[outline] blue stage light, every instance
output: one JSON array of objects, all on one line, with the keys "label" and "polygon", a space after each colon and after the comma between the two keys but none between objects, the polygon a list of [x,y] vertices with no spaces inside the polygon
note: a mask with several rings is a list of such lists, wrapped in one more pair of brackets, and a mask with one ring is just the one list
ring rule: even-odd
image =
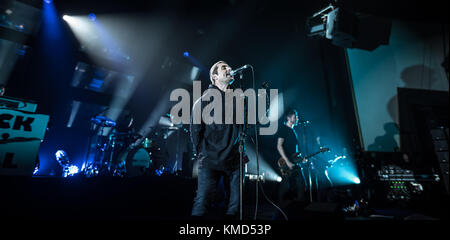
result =
[{"label": "blue stage light", "polygon": [[73,165],[72,165],[68,167],[68,174],[69,176],[73,176],[73,175],[78,173],[79,172],[79,168],[77,166]]},{"label": "blue stage light", "polygon": [[26,54],[26,50],[24,49],[16,49],[16,53],[21,56],[24,56]]},{"label": "blue stage light", "polygon": [[55,154],[55,155],[57,159],[57,160],[62,159],[62,158],[67,156],[66,152],[63,150],[58,150]]},{"label": "blue stage light", "polygon": [[186,57],[189,57],[189,53],[190,52],[186,51],[182,54]]},{"label": "blue stage light", "polygon": [[96,21],[96,15],[94,13],[90,13],[88,16],[91,21]]},{"label": "blue stage light", "polygon": [[[335,164],[332,166],[328,168],[326,173],[329,177],[333,183],[333,185],[340,185],[359,184],[361,183],[360,179],[359,179],[356,167],[352,164],[348,162],[342,162],[339,164]],[[344,157],[340,156],[336,158],[342,159]],[[333,160],[330,161],[333,162]]]},{"label": "blue stage light", "polygon": [[97,90],[101,88],[104,81],[101,79],[93,78],[89,86],[89,87]]},{"label": "blue stage light", "polygon": [[52,0],[44,0],[45,3],[50,4],[52,3]]}]

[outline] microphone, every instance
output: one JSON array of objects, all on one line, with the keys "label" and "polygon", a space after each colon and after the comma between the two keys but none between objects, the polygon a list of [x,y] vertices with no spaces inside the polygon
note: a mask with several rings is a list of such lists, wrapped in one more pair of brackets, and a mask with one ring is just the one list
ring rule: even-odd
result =
[{"label": "microphone", "polygon": [[241,67],[234,70],[232,70],[230,71],[230,75],[234,76],[238,73],[243,71],[244,70],[249,67],[249,65],[245,65]]}]

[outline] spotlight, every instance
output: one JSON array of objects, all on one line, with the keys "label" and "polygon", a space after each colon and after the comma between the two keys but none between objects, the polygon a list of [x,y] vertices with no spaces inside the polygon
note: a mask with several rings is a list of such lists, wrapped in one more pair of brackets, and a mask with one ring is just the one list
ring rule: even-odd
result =
[{"label": "spotlight", "polygon": [[64,16],[62,17],[64,21],[68,22],[70,20],[70,16],[66,15],[62,15]]},{"label": "spotlight", "polygon": [[197,80],[200,73],[200,69],[198,67],[194,66],[193,66],[191,70],[191,72],[190,77],[192,81],[196,80],[196,78]]},{"label": "spotlight", "polygon": [[189,57],[189,53],[190,52],[186,51],[182,54],[186,57]]},{"label": "spotlight", "polygon": [[79,172],[79,168],[77,166],[73,165],[72,165],[68,167],[68,174],[69,176],[73,176],[73,175],[78,173]]},{"label": "spotlight", "polygon": [[281,177],[277,177],[276,180],[277,182],[281,182],[282,180],[282,178]]},{"label": "spotlight", "polygon": [[161,116],[159,121],[158,124],[166,127],[172,127],[175,125],[172,122],[171,118],[166,116]]},{"label": "spotlight", "polygon": [[360,184],[360,179],[356,177],[355,178],[354,176],[353,181],[355,184]]},{"label": "spotlight", "polygon": [[57,153],[56,151],[55,156],[58,162],[65,162],[67,160],[68,162],[68,157],[67,153],[63,150],[57,150]]},{"label": "spotlight", "polygon": [[331,3],[330,5],[319,11],[307,19],[308,32],[307,36],[311,38],[322,38],[329,39],[333,45],[345,48],[354,48],[372,51],[381,45],[387,45],[389,42],[390,31],[392,23],[391,20],[386,20],[377,17],[348,10],[344,6],[334,7]]},{"label": "spotlight", "polygon": [[72,125],[79,110],[81,103],[82,102],[77,101],[73,100],[75,101],[72,101],[72,108],[70,116],[68,122],[66,126],[67,127],[69,128],[73,126]]},{"label": "spotlight", "polygon": [[258,175],[254,174],[248,174],[248,173],[244,175],[250,180],[257,180],[265,182],[266,179],[265,178],[263,174]]},{"label": "spotlight", "polygon": [[336,8],[331,4],[328,6],[316,13],[311,17],[307,19],[307,26],[309,29],[308,37],[317,37],[315,36],[321,37],[325,37],[325,36],[327,32],[327,26],[328,14],[334,10]]},{"label": "spotlight", "polygon": [[62,168],[63,174],[62,172],[62,177],[68,177],[66,176],[70,175],[70,170],[72,166],[72,171],[74,171],[73,166],[69,165],[70,164],[70,160],[68,154],[63,150],[57,150],[57,151],[55,154],[56,159]]},{"label": "spotlight", "polygon": [[96,15],[94,13],[90,13],[88,16],[90,20],[94,22],[95,20],[96,22]]},{"label": "spotlight", "polygon": [[52,0],[44,0],[45,3],[50,4],[52,3]]}]

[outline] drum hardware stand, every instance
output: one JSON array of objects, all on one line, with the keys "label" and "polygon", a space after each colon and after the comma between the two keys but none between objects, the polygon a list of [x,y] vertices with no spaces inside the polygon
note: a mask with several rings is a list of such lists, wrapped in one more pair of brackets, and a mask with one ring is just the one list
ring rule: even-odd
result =
[{"label": "drum hardware stand", "polygon": [[84,165],[84,169],[82,170],[86,171],[86,169],[88,166],[88,159],[91,152],[91,149],[92,139],[96,132],[97,131],[96,124],[92,122],[92,120],[101,114],[107,111],[110,108],[106,108],[100,112],[90,116],[93,116],[89,118],[90,123],[90,132],[88,140],[88,147],[85,158]]},{"label": "drum hardware stand", "polygon": [[[88,140],[88,148],[86,154],[84,163],[84,167],[83,170],[86,171],[86,169],[88,166],[88,160],[91,150],[92,139],[95,133],[95,130],[91,129],[90,128],[90,132]],[[91,122],[90,124],[92,124]]]},{"label": "drum hardware stand", "polygon": [[[114,152],[107,154],[111,150],[110,146],[110,142],[105,143],[100,137],[100,144],[97,137],[94,159],[92,163],[88,163],[89,157],[91,153],[92,144],[92,140],[95,135],[103,136],[104,128],[107,127],[113,127],[117,124],[113,121],[103,116],[97,116],[103,112],[95,115],[90,120],[91,122],[90,133],[88,141],[88,147],[85,158],[84,163],[84,167],[83,171],[84,171],[86,175],[86,168],[91,167],[97,167],[94,165],[99,164],[99,170],[98,168],[99,173],[105,170],[106,164],[110,165],[110,162],[105,162],[105,159],[111,161],[112,156],[108,156]],[[92,166],[88,166],[88,164],[92,164]],[[108,165],[108,170],[110,170],[109,167]]]}]

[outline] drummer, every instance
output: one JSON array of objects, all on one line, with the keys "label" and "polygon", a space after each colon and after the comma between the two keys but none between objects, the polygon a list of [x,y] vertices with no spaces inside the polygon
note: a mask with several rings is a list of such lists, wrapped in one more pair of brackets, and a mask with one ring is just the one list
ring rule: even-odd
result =
[{"label": "drummer", "polygon": [[130,113],[128,113],[123,115],[117,120],[117,124],[116,131],[119,133],[130,133],[134,132],[134,127],[133,122],[134,124],[134,118],[132,114]]}]

